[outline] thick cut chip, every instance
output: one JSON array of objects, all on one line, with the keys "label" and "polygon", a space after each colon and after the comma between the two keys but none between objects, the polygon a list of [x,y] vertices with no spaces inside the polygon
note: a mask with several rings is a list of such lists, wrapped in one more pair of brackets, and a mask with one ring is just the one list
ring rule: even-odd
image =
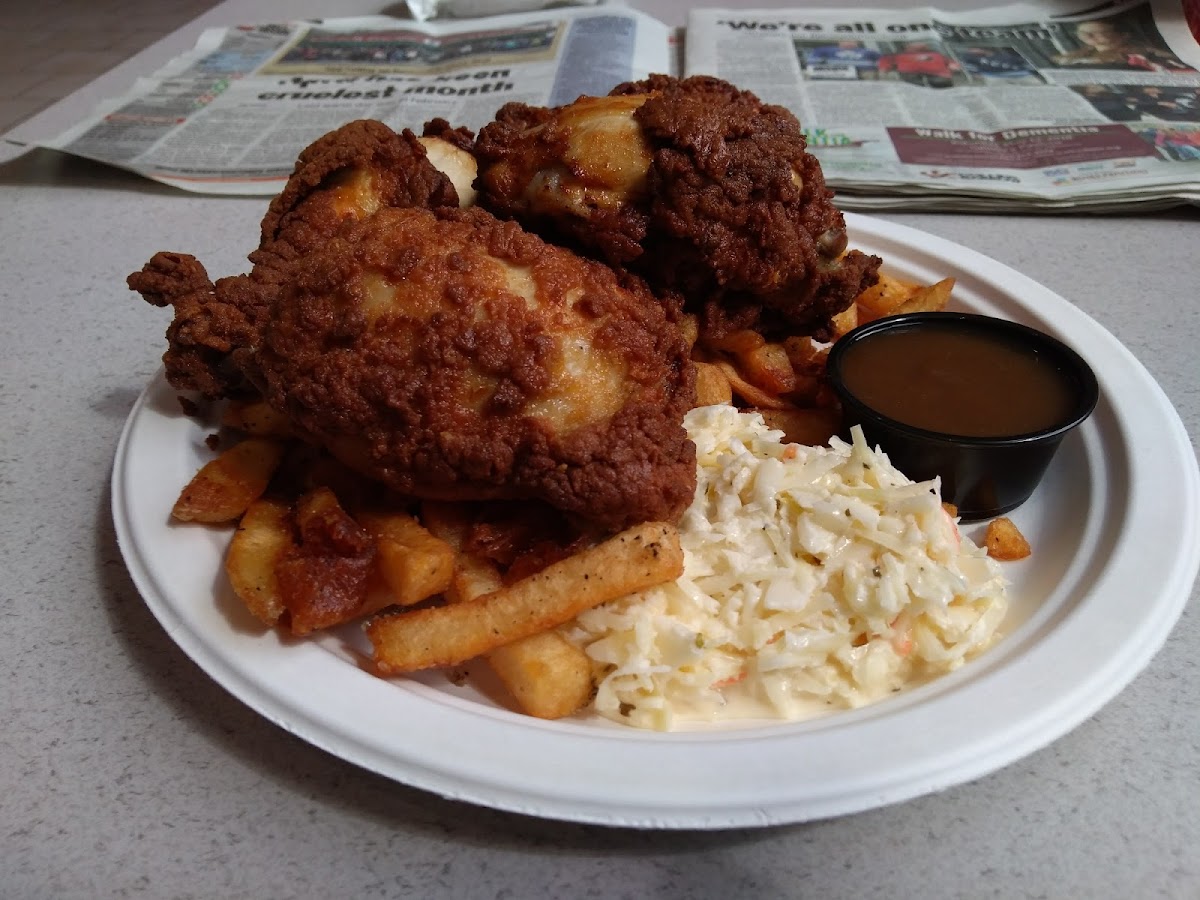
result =
[{"label": "thick cut chip", "polygon": [[276,572],[283,603],[289,611],[292,634],[303,635],[350,621],[367,613],[376,549],[368,533],[344,511],[329,488],[319,488],[300,498],[293,512],[301,544],[277,563]]},{"label": "thick cut chip", "polygon": [[421,609],[378,618],[369,624],[366,631],[374,647],[377,669],[384,675],[458,664],[507,644],[563,625],[582,611],[678,577],[683,571],[683,554],[676,529],[668,523],[643,523],[517,582],[471,601],[441,607]]},{"label": "thick cut chip", "polygon": [[377,552],[376,561],[381,576],[390,590],[393,604],[404,606],[414,605],[450,588],[454,574],[455,551],[447,542],[434,536],[413,517],[403,512],[360,512],[354,518],[375,539]]},{"label": "thick cut chip", "polygon": [[250,438],[235,445],[203,466],[182,491],[172,510],[173,517],[180,521],[219,524],[235,521],[264,493],[283,456],[283,446],[280,442],[263,438]]},{"label": "thick cut chip", "polygon": [[909,298],[896,308],[895,314],[902,314],[922,312],[935,312],[944,310],[948,304],[955,282],[954,277],[949,277],[929,286],[915,289]]},{"label": "thick cut chip", "polygon": [[999,517],[989,522],[985,534],[985,545],[988,556],[1003,561],[1019,560],[1028,557],[1032,552],[1030,544],[1014,523],[1006,517]]},{"label": "thick cut chip", "polygon": [[555,719],[572,714],[588,703],[592,694],[591,662],[583,650],[570,642],[556,631],[546,631],[497,648],[486,654],[486,660],[524,713],[540,718]]},{"label": "thick cut chip", "polygon": [[894,313],[897,308],[908,299],[917,288],[915,284],[907,282],[881,271],[875,284],[858,295],[855,300],[860,323],[868,322]]},{"label": "thick cut chip", "polygon": [[748,351],[736,353],[735,358],[738,370],[749,382],[773,395],[788,394],[797,388],[797,377],[786,351],[782,344],[770,343],[765,344]]},{"label": "thick cut chip", "polygon": [[787,400],[760,388],[745,379],[732,363],[722,360],[714,363],[721,371],[728,380],[734,394],[747,404],[756,407],[774,409],[787,409],[793,405]]},{"label": "thick cut chip", "polygon": [[733,392],[729,380],[720,367],[714,364],[703,362],[695,362],[696,378],[697,406],[704,406],[726,404],[732,403]]},{"label": "thick cut chip", "polygon": [[848,308],[831,319],[830,332],[834,339],[843,336],[851,331],[860,324],[858,313],[858,308],[855,304],[851,304]]},{"label": "thick cut chip", "polygon": [[231,541],[225,563],[225,569],[233,590],[255,617],[268,626],[275,626],[286,611],[275,570],[280,559],[295,547],[290,520],[290,504],[276,500],[265,499],[252,502],[243,516]]}]

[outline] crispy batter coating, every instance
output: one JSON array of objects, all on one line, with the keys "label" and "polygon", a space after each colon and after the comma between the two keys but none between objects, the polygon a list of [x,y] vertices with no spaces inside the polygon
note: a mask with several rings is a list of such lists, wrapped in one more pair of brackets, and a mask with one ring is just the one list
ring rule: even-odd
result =
[{"label": "crispy batter coating", "polygon": [[771,337],[819,332],[874,280],[880,259],[846,249],[845,224],[793,114],[718,79],[701,75],[681,80],[659,75],[619,86],[606,98],[584,98],[553,111],[508,103],[477,137],[480,203],[503,217],[515,219],[547,236],[642,275],[656,291],[678,290],[701,319],[704,336],[719,337],[738,328],[756,328]]},{"label": "crispy batter coating", "polygon": [[380,208],[394,206],[455,207],[459,200],[452,182],[428,162],[425,148],[411,132],[396,133],[380,122],[362,120],[348,124],[320,138],[303,151],[283,191],[272,202],[262,223],[260,245],[250,256],[251,272],[211,282],[203,266],[191,255],[161,252],[127,279],[128,286],[156,306],[174,306],[174,318],[167,332],[169,347],[164,357],[168,380],[176,389],[194,390],[211,399],[245,394],[249,389],[235,357],[256,345],[281,283],[287,280],[292,265],[328,241],[346,220],[370,215]]},{"label": "crispy batter coating", "polygon": [[540,498],[559,509],[612,529],[647,520],[676,520],[691,500],[695,484],[695,451],[681,424],[694,399],[694,372],[674,308],[660,303],[637,280],[623,282],[613,270],[548,244],[483,210],[386,209],[343,227],[336,236],[292,266],[259,347],[247,358],[246,369],[271,405],[286,412],[299,429],[354,468],[406,495],[436,499]]}]

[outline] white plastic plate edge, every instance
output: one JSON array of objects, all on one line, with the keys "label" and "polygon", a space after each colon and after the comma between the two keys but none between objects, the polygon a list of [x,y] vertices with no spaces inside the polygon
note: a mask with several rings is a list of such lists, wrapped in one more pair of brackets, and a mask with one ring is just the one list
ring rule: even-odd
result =
[{"label": "white plastic plate edge", "polygon": [[1141,364],[1102,327],[1051,291],[980,253],[916,230],[860,215],[846,214],[853,245],[882,256],[890,272],[926,281],[957,276],[956,307],[1016,319],[1060,336],[1092,363],[1101,384],[1101,402],[1094,417],[1071,438],[1078,486],[1066,497],[1087,507],[1069,511],[1075,522],[1071,560],[1060,560],[1061,578],[1017,627],[980,658],[947,677],[874,706],[808,722],[659,734],[590,721],[541,722],[420,681],[381,681],[317,642],[297,642],[250,627],[224,602],[220,564],[228,534],[168,523],[169,504],[204,456],[202,427],[181,415],[161,374],[148,386],[130,414],[117,449],[113,473],[112,510],[119,543],[134,582],[168,635],[213,679],[269,720],[332,754],[404,783],[454,799],[530,815],[617,826],[704,829],[782,824],[855,812],[923,795],[985,775],[1048,744],[1079,724],[1125,687],[1158,651],[1181,612],[1200,564],[1200,478],[1185,430],[1164,394]]}]

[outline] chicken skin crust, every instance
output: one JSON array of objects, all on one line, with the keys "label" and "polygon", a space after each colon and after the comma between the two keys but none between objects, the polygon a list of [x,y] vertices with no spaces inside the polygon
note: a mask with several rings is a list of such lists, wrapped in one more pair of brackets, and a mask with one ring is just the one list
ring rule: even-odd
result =
[{"label": "chicken skin crust", "polygon": [[659,303],[643,284],[526,233],[516,223],[502,222],[481,209],[388,209],[343,226],[333,238],[290,268],[258,347],[244,359],[245,370],[270,404],[283,412],[305,435],[357,470],[407,496],[437,499],[535,498],[601,526],[619,528],[645,520],[676,520],[691,501],[695,487],[695,450],[681,423],[695,399],[694,372],[675,308]]},{"label": "chicken skin crust", "polygon": [[846,226],[793,114],[770,104],[719,79],[703,76],[679,79],[659,75],[618,86],[607,98],[584,98],[555,110],[508,103],[480,133],[474,146],[480,169],[479,202],[502,217],[515,219],[541,234],[642,275],[657,292],[679,291],[699,317],[704,336],[719,337],[735,329],[754,328],[771,337],[818,333],[863,290],[875,282],[880,259],[854,251],[846,252]]},{"label": "chicken skin crust", "polygon": [[362,120],[348,124],[318,139],[302,152],[283,191],[274,198],[263,221],[259,247],[248,257],[254,268],[248,273],[212,281],[202,264],[189,254],[162,251],[126,280],[129,287],[154,306],[173,306],[175,316],[167,331],[168,349],[163,357],[168,380],[176,389],[196,391],[211,399],[245,394],[249,388],[234,355],[255,346],[281,284],[288,279],[291,265],[325,243],[348,219],[361,218],[389,206],[457,207],[459,200],[452,182],[429,162],[424,144],[409,131],[397,133],[378,121]]}]

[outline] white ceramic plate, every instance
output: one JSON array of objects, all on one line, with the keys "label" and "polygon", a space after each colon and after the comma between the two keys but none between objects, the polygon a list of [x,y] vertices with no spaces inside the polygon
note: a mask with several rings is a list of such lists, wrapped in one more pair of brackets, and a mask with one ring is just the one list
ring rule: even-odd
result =
[{"label": "white ceramic plate", "polygon": [[454,686],[441,672],[410,680],[380,680],[360,668],[361,634],[353,627],[317,640],[296,641],[259,628],[225,586],[221,566],[229,531],[171,524],[167,515],[180,488],[210,455],[203,441],[212,428],[182,415],[174,393],[160,376],[145,390],[130,415],[115,457],[112,510],[123,555],[138,589],[171,638],[221,685],[267,718],[330,753],[396,780],[460,800],[544,817],[636,827],[713,828],[795,822],[862,810],[932,792],[989,773],[1053,741],[1084,720],[1132,680],[1160,647],[1181,611],[1200,563],[1200,478],[1185,431],[1165,396],[1142,366],[1102,327],[1046,288],[987,257],[942,239],[864,216],[847,215],[853,245],[883,257],[890,272],[927,283],[952,274],[958,278],[955,307],[1020,321],[1057,335],[1093,363],[1102,389],[1095,415],[1065,442],[1035,497],[1011,515],[1036,548],[1030,560],[1006,565],[1014,597],[1002,638],[991,650],[948,677],[864,709],[793,724],[757,723],[672,734],[646,733],[588,716],[556,722],[542,722],[509,711],[472,687]]}]

